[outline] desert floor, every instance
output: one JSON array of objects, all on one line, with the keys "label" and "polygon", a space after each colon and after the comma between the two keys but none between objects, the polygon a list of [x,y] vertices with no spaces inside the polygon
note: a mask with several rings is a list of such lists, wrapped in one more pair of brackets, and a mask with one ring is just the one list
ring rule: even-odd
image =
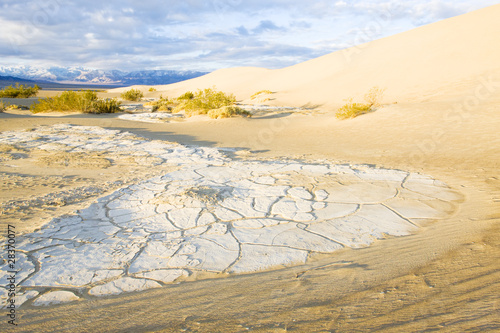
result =
[{"label": "desert floor", "polygon": [[[444,182],[464,197],[451,216],[429,224],[410,236],[388,238],[361,249],[344,249],[300,266],[252,274],[232,275],[170,285],[162,288],[47,307],[30,307],[18,310],[19,332],[52,332],[59,331],[82,332],[175,332],[179,331],[206,332],[331,332],[375,331],[392,332],[429,331],[495,331],[500,329],[500,207],[500,138],[498,134],[497,96],[466,113],[450,111],[450,117],[444,119],[442,110],[452,109],[448,100],[386,105],[375,112],[351,120],[338,121],[331,112],[321,111],[302,114],[276,113],[256,117],[162,123],[147,123],[122,120],[113,115],[84,115],[78,114],[33,116],[27,111],[0,113],[0,131],[28,129],[41,125],[64,124],[100,126],[104,128],[124,130],[143,137],[200,146],[238,149],[230,153],[233,158],[272,159],[290,158],[311,161],[327,159],[342,163],[367,164],[425,174]],[[2,181],[1,202],[27,200],[23,209],[4,213],[2,224],[16,223],[23,232],[34,230],[54,215],[73,211],[85,202],[76,202],[54,207],[30,205],[28,199],[105,181],[122,180],[125,184],[163,170],[139,170],[133,165],[113,165],[104,169],[98,164],[83,169],[75,165],[54,167],[37,164],[37,156],[30,156],[15,168],[4,163],[0,167]]]}]

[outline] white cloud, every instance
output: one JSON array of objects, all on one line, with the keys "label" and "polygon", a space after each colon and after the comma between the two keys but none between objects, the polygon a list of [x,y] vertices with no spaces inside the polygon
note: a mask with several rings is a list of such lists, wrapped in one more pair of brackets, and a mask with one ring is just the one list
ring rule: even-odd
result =
[{"label": "white cloud", "polygon": [[337,1],[334,6],[338,8],[343,8],[347,7],[348,4],[344,1]]},{"label": "white cloud", "polygon": [[377,19],[383,23],[380,29],[368,37],[378,38],[485,6],[495,4],[494,0],[459,1],[437,0],[409,0],[404,2],[393,0],[350,0],[341,1],[315,0],[306,2],[297,0],[213,0],[159,1],[145,0],[124,4],[123,0],[26,0],[21,3],[17,0],[1,0],[0,23],[3,29],[0,38],[0,53],[2,57],[2,64],[15,62],[34,63],[44,62],[59,65],[98,65],[105,69],[116,68],[120,69],[175,68],[210,70],[221,67],[245,65],[275,68],[309,59],[355,43],[355,35],[366,26],[367,22]]}]

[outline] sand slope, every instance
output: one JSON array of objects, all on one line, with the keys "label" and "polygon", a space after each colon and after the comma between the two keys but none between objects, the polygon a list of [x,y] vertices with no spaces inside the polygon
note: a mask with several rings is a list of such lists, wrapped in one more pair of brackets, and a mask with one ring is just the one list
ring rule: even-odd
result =
[{"label": "sand slope", "polygon": [[360,97],[373,86],[387,88],[385,102],[403,102],[409,100],[417,100],[441,87],[500,71],[500,4],[463,15],[420,27],[416,29],[333,53],[286,68],[275,70],[268,70],[260,68],[235,68],[219,70],[199,78],[164,86],[157,86],[158,92],[165,92],[172,97],[188,90],[215,86],[221,90],[235,93],[239,99],[248,99],[251,94],[264,89],[275,91],[276,104],[299,106],[306,105],[318,105],[326,109],[337,107],[347,97]]}]

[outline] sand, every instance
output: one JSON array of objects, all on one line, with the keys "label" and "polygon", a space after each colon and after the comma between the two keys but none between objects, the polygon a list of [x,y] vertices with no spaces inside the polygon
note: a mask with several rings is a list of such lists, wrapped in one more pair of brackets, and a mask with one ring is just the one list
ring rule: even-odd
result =
[{"label": "sand", "polygon": [[[362,49],[356,62],[365,63],[367,67],[333,65],[339,54],[334,54],[283,70],[246,69],[224,70],[205,77],[163,88],[172,93],[214,85],[235,92],[243,102],[248,102],[250,94],[262,89],[277,90],[269,104],[286,106],[323,105],[310,114],[275,113],[248,118],[162,123],[147,123],[118,119],[116,115],[66,115],[58,117],[32,116],[22,112],[0,114],[0,131],[28,129],[38,125],[71,124],[122,130],[151,139],[205,147],[240,148],[228,153],[232,159],[296,159],[306,163],[325,161],[355,165],[373,164],[377,167],[427,175],[446,184],[462,198],[449,215],[422,226],[405,237],[388,237],[358,249],[347,248],[320,256],[302,265],[252,274],[208,276],[197,281],[168,284],[160,288],[51,306],[32,306],[19,310],[19,327],[26,332],[51,332],[58,328],[74,332],[97,331],[165,331],[280,332],[379,331],[390,332],[435,330],[450,331],[494,331],[499,329],[500,185],[498,174],[500,160],[499,111],[500,100],[499,51],[498,34],[482,34],[484,28],[499,30],[492,17],[498,16],[498,5],[374,42]],[[2,202],[25,200],[27,196],[46,197],[55,192],[76,190],[81,187],[99,185],[102,181],[132,184],[154,171],[133,163],[88,169],[74,164],[41,166],[38,153],[16,156],[26,152],[1,149],[8,157],[2,165]],[[352,120],[338,121],[330,110],[344,97],[364,93],[373,84],[387,87],[386,104],[374,112]],[[49,217],[82,208],[78,206],[101,195],[86,194],[82,200],[50,210],[45,206],[27,205],[1,221],[19,223],[20,231],[31,232],[45,223]],[[342,85],[334,80],[327,85],[320,77],[308,78],[322,62],[330,63],[332,71],[345,71]],[[47,304],[59,299],[73,300],[74,294],[47,295],[38,302]],[[402,67],[376,66],[378,60],[393,57],[392,61]],[[412,45],[427,51],[430,58],[423,62]],[[303,78],[303,85],[292,88],[289,78]],[[401,68],[409,68],[411,75],[402,78]],[[261,78],[267,76],[269,84],[262,88]],[[320,89],[306,88],[312,82],[318,83]],[[384,72],[371,73],[370,68],[384,68]],[[442,35],[448,36],[449,44],[442,45]],[[403,56],[390,50],[408,50]],[[451,33],[460,27],[462,34]]]}]

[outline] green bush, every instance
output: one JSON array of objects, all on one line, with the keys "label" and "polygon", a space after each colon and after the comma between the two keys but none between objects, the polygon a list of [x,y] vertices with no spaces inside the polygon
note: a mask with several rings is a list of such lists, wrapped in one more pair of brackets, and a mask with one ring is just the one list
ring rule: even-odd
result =
[{"label": "green bush", "polygon": [[0,98],[27,98],[35,96],[41,88],[37,85],[35,83],[34,87],[27,86],[21,85],[17,82],[14,88],[12,85],[6,87],[2,90],[0,90]]},{"label": "green bush", "polygon": [[222,92],[217,91],[213,88],[208,88],[203,90],[198,90],[194,95],[193,93],[193,98],[187,99],[181,99],[181,103],[176,107],[174,111],[184,110],[188,117],[193,115],[202,114],[207,114],[209,110],[218,109],[224,106],[228,106],[233,105],[236,101],[234,95],[230,94],[226,94]]},{"label": "green bush", "polygon": [[216,109],[208,110],[207,115],[211,118],[215,119],[222,118],[228,118],[237,115],[251,117],[251,113],[243,109],[233,105],[230,106],[224,106],[220,108]]},{"label": "green bush", "polygon": [[339,119],[347,119],[354,118],[358,116],[369,112],[380,105],[380,101],[385,90],[378,87],[373,87],[365,94],[364,99],[366,103],[359,103],[353,102],[353,98],[348,99],[346,104],[344,105],[337,111],[336,116]]},{"label": "green bush", "polygon": [[121,98],[125,100],[132,101],[140,101],[141,98],[145,96],[143,94],[140,90],[136,89],[130,89],[132,90],[125,91],[125,92],[121,94]]},{"label": "green bush", "polygon": [[149,92],[154,92],[157,90],[153,87],[150,87],[149,90]]},{"label": "green bush", "polygon": [[94,91],[87,90],[81,92],[69,91],[65,91],[54,97],[40,100],[38,103],[34,103],[30,108],[32,113],[48,112],[55,111],[63,112],[66,111],[75,111],[85,113],[112,113],[121,111],[119,102],[115,99],[106,99],[108,100],[99,99]]}]

